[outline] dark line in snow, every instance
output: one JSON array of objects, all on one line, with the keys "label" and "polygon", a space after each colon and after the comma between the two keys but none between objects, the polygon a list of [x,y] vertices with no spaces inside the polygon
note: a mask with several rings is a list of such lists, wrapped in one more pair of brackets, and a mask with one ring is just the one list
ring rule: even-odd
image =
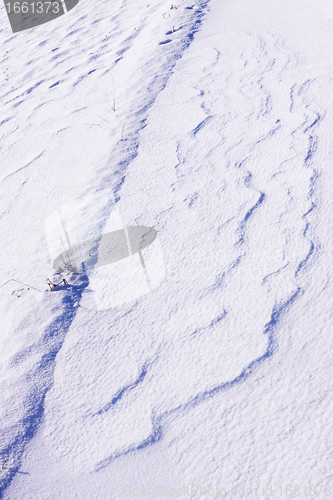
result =
[{"label": "dark line in snow", "polygon": [[208,117],[201,121],[195,128],[192,132],[192,136],[195,137],[198,132],[214,118],[212,116],[208,116]]},{"label": "dark line in snow", "polygon": [[15,171],[9,174],[0,181],[2,182],[6,180],[10,177],[25,169],[31,165],[34,162],[42,156],[46,150],[44,150],[32,160],[28,163],[22,167]]},{"label": "dark line in snow", "polygon": [[[265,199],[265,195],[262,191],[257,202],[250,209],[246,214],[244,218],[240,223],[238,228],[237,231],[240,232],[240,238],[238,242],[237,241],[237,245],[241,245],[244,243],[245,239],[245,230],[246,224],[253,214],[260,206],[264,201]],[[250,177],[247,177],[245,182],[247,182],[247,184],[250,178],[251,180],[251,175],[250,173]]]},{"label": "dark line in snow", "polygon": [[102,414],[106,412],[113,406],[119,402],[123,397],[126,393],[127,394],[138,386],[145,378],[147,374],[148,368],[148,363],[145,363],[142,368],[141,372],[139,376],[133,383],[129,384],[122,389],[114,396],[110,402],[106,404],[106,405],[93,415],[98,415]]}]

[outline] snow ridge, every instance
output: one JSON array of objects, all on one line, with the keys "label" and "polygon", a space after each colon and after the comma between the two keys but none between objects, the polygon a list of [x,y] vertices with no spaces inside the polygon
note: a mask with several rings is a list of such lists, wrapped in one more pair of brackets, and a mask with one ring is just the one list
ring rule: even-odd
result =
[{"label": "snow ridge", "polygon": [[[6,352],[9,353],[6,363],[1,363],[2,379],[2,390],[5,395],[3,402],[1,416],[2,433],[1,438],[1,455],[7,457],[7,465],[2,471],[0,479],[0,495],[6,489],[19,469],[20,465],[19,458],[37,431],[42,421],[44,412],[44,403],[46,395],[53,385],[53,374],[56,357],[63,344],[67,333],[75,317],[77,309],[77,302],[81,298],[83,286],[72,286],[69,292],[60,289],[51,295],[46,293],[34,303],[30,305],[30,309],[38,319],[38,323],[34,324],[33,316],[26,318],[21,314],[18,318],[9,316],[8,321],[9,328],[4,333]],[[52,318],[43,316],[43,311],[52,311]],[[8,384],[13,384],[11,393],[7,395]],[[22,300],[29,301],[27,296]]]},{"label": "snow ridge", "polygon": [[[45,185],[60,193],[43,206],[41,219],[66,201],[110,187],[127,224],[146,224],[158,230],[168,273],[160,287],[120,310],[92,313],[79,307],[86,280],[72,278],[71,285],[33,298],[28,294],[3,302],[7,329],[4,338],[3,388],[6,396],[1,415],[2,437],[1,450],[15,465],[4,469],[0,491],[1,495],[19,469],[22,453],[34,437],[44,444],[73,475],[101,470],[117,458],[148,447],[162,439],[170,419],[185,413],[220,393],[245,384],[266,365],[271,367],[286,325],[289,312],[310,285],[312,266],[322,250],[316,234],[320,171],[317,155],[321,138],[318,132],[326,116],[312,100],[318,82],[304,74],[298,51],[292,51],[280,33],[273,33],[265,25],[232,33],[221,31],[222,14],[208,40],[194,37],[200,26],[209,1],[170,10],[165,1],[146,6],[135,0],[119,0],[109,19],[103,14],[92,22],[88,11],[64,33],[55,27],[51,55],[46,39],[39,44],[41,60],[48,62],[48,76],[27,47],[25,71],[12,77],[12,90],[0,86],[0,92],[9,99],[0,129],[5,150],[16,152],[4,167],[2,188],[7,209],[3,209],[1,220],[20,229],[25,223],[16,224],[25,208],[16,209],[24,193],[27,206],[31,206],[35,194],[27,195],[27,188],[39,186],[44,198]],[[22,136],[32,139],[25,118],[51,131],[52,143],[49,149],[49,134],[34,148],[23,147],[33,159],[26,170],[26,155],[17,155]],[[20,267],[9,252],[3,260],[11,271]],[[115,107],[112,111],[107,88],[115,80]],[[6,78],[13,69],[8,52],[4,57]],[[83,153],[71,149],[78,134]],[[17,35],[3,42],[13,50]],[[40,263],[30,255],[31,269]],[[85,56],[73,63],[81,50]],[[115,30],[110,32],[110,19],[114,22]],[[34,227],[42,227],[38,217]],[[104,93],[106,101],[98,103]]]},{"label": "snow ridge", "polygon": [[[280,197],[287,196],[288,204],[296,209],[294,223],[303,240],[302,245],[298,239],[296,252],[291,245],[289,229],[283,222],[288,213],[282,205],[276,215],[276,227],[280,227],[285,239],[285,250],[278,262],[266,273],[254,265],[252,277],[254,283],[255,273],[258,272],[258,286],[266,291],[272,305],[269,313],[265,312],[270,318],[262,323],[262,334],[266,340],[265,349],[241,369],[239,374],[230,380],[201,391],[194,390],[194,395],[165,411],[153,409],[151,419],[152,433],[139,444],[130,446],[98,463],[96,471],[120,455],[149,446],[163,438],[163,422],[172,415],[184,412],[221,392],[244,382],[277,352],[279,345],[279,326],[299,297],[304,294],[306,283],[304,276],[314,256],[321,248],[312,235],[311,216],[317,205],[317,185],[318,173],[313,165],[318,140],[313,131],[322,119],[320,113],[310,108],[305,94],[311,93],[311,86],[308,81],[300,84],[290,83],[289,76],[280,82],[291,101],[279,103],[280,91],[274,80],[282,71],[298,62],[290,57],[285,58],[277,41],[268,33],[266,42],[260,38],[258,62],[262,67],[262,76],[254,82],[245,84],[244,72],[240,73],[241,93],[248,99],[246,88],[253,90],[254,83],[259,91],[258,98],[260,111],[254,106],[253,112],[248,115],[250,133],[241,139],[233,137],[235,144],[230,143],[230,135],[225,132],[219,142],[223,146],[227,156],[226,168],[231,172],[232,165],[241,175],[236,182],[252,192],[256,198],[252,203],[241,203],[235,230],[234,250],[239,254],[233,256],[223,272],[217,270],[216,279],[201,290],[200,299],[213,294],[218,290],[230,290],[228,282],[236,271],[239,278],[251,268],[251,245],[262,232],[253,233],[253,228],[269,216],[276,189],[280,186]],[[184,189],[183,184],[192,182],[195,175],[200,175],[200,153],[201,141],[205,141],[205,166],[211,167],[210,155],[221,156],[215,153],[217,146],[212,145],[216,121],[220,119],[223,128],[237,118],[237,112],[227,113],[221,118],[218,112],[212,112],[212,104],[207,103],[207,96],[212,96],[212,92],[207,92],[202,82],[200,88],[196,85],[200,97],[206,100],[199,105],[207,116],[197,124],[185,138],[176,140],[177,163],[175,167],[178,183],[171,184],[174,192],[181,187],[180,194]],[[271,141],[289,144],[288,148],[284,148],[280,158],[269,171],[259,170],[255,163],[262,154],[261,166],[265,162],[267,153],[272,147]],[[220,325],[220,320],[231,321],[233,308],[230,303],[216,319],[211,321],[210,326]],[[197,187],[190,199],[187,207],[192,210],[198,200],[202,199],[202,189]],[[295,183],[302,182],[302,189],[297,191],[290,176],[290,163],[297,169]],[[219,229],[219,233],[234,221],[235,216],[227,219]],[[210,69],[219,64],[221,52],[215,48],[218,55],[211,64]],[[281,119],[277,117],[286,106],[290,114]],[[191,333],[192,337],[200,334],[205,328],[196,328]],[[280,283],[290,283],[283,293],[279,292]],[[206,73],[202,80],[213,80],[206,67]],[[244,66],[252,75],[250,63],[246,60]],[[272,59],[271,49],[278,50]],[[191,192],[191,187],[187,186],[185,192]],[[273,41],[268,51],[270,36]],[[234,77],[231,86],[236,86]],[[220,107],[222,102],[216,99]],[[265,62],[265,54],[269,60]],[[233,74],[229,69],[228,75]]]},{"label": "snow ridge", "polygon": [[[147,113],[158,95],[166,85],[175,65],[192,41],[202,22],[208,0],[198,1],[198,8],[191,7],[178,10],[172,21],[180,25],[173,33],[173,43],[153,43],[156,36],[154,32],[157,16],[159,25],[164,26],[166,21],[160,21],[161,8],[167,2],[160,2],[149,9],[149,15],[143,18],[140,11],[135,18],[143,20],[129,37],[125,27],[134,4],[125,0],[118,3],[119,12],[111,19],[114,29],[99,42],[96,29],[102,34],[109,22],[101,18],[88,25],[89,15],[85,14],[73,22],[73,26],[80,26],[64,34],[55,23],[46,27],[49,31],[44,41],[40,41],[39,28],[26,33],[26,57],[28,69],[15,74],[10,55],[15,52],[15,43],[22,37],[20,33],[1,40],[9,48],[1,63],[9,63],[6,71],[14,84],[9,91],[7,85],[0,87],[2,98],[7,99],[4,107],[8,114],[1,122],[3,145],[15,146],[17,140],[10,139],[18,131],[22,131],[23,115],[34,116],[34,112],[52,101],[70,94],[89,78],[108,76],[127,57],[136,57],[134,45],[141,36],[152,30],[153,38],[141,69],[141,76],[133,82],[138,92],[133,93],[134,97],[127,105],[127,110],[118,119],[126,121],[125,138],[116,143],[110,153],[110,168],[102,167],[95,175],[98,185],[96,189],[111,185],[117,201],[126,177],[127,167],[138,154],[139,133],[146,125]],[[8,462],[16,465],[3,469],[0,481],[1,496],[19,470],[21,455],[43,421],[45,396],[53,385],[53,373],[56,357],[76,316],[82,293],[87,284],[84,276],[73,281],[68,289],[52,291],[51,299],[46,291],[38,307],[43,311],[49,302],[55,301],[53,312],[54,317],[47,327],[41,322],[36,331],[36,341],[16,352],[5,369],[8,376],[16,371],[21,373],[22,381],[16,395],[16,403],[22,410],[17,422],[8,421],[9,409],[4,401],[4,414],[1,422],[2,430],[1,455],[8,458]],[[137,380],[123,388],[99,413],[107,411],[145,378],[147,369],[144,365]],[[73,56],[77,58],[77,51],[69,48],[74,45],[82,47],[85,34],[86,40],[83,50],[86,54],[92,51],[87,64],[82,65],[78,73],[73,62]],[[5,181],[40,160],[45,149],[26,165],[14,171],[10,165],[16,161],[11,161],[2,181]],[[22,338],[28,337],[32,325],[27,317],[24,329],[20,323],[16,332]],[[40,64],[41,60],[47,61],[50,39],[56,45],[47,64]],[[105,58],[115,53],[114,65],[106,70]],[[38,39],[39,58],[35,58],[31,46]],[[71,128],[62,121],[62,128],[57,131],[56,135]],[[72,112],[78,115],[86,111],[87,105]],[[52,98],[50,92],[59,92]],[[39,98],[42,104],[36,106]],[[30,311],[30,317],[37,313]],[[118,7],[113,4],[113,12]],[[45,76],[45,66],[49,74]],[[14,121],[19,123],[14,129]],[[134,10],[139,8],[136,3]],[[7,404],[12,404],[12,398]]]}]

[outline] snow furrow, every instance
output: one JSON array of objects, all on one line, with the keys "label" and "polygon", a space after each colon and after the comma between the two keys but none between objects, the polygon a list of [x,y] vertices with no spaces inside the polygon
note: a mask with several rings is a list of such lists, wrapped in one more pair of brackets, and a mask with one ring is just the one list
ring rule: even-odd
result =
[{"label": "snow furrow", "polygon": [[[315,485],[330,479],[327,435],[319,438],[320,419],[329,427],[331,411],[328,394],[330,306],[330,185],[328,172],[331,159],[331,104],[327,90],[331,80],[331,53],[315,41],[322,27],[328,47],[332,26],[309,0],[217,0],[181,1],[177,6],[161,0],[148,5],[141,0],[116,0],[111,7],[105,0],[93,5],[81,1],[71,15],[14,37],[2,28],[0,42],[3,48],[1,94],[4,105],[1,121],[1,220],[3,239],[0,254],[4,287],[0,288],[1,307],[5,334],[1,336],[1,452],[8,461],[1,474],[0,494],[9,498],[67,498],[122,498],[113,482],[137,480],[136,469],[153,462],[162,451],[163,482],[170,456],[183,480],[196,484],[228,478],[227,490],[262,480],[270,484],[296,480],[294,464],[306,457],[303,476]],[[98,291],[111,306],[110,289],[122,306],[96,311],[86,307],[88,280],[81,276],[66,277],[71,284],[46,291],[45,279],[52,270],[47,245],[53,236],[52,227],[44,237],[44,221],[61,207],[72,222],[73,235],[88,235],[93,219],[96,231],[103,231],[108,223],[152,227],[158,234],[166,278],[137,298],[131,293],[137,283],[128,278],[128,295],[121,293],[122,280],[111,269]],[[108,218],[115,199],[119,213],[111,223]],[[312,452],[319,439],[322,449]],[[69,247],[72,236],[65,232]],[[76,199],[83,210],[76,211]],[[304,438],[303,427],[310,429]]]},{"label": "snow furrow", "polygon": [[[101,2],[93,7],[104,14],[95,22],[90,6],[78,7],[76,13],[85,8],[86,14],[62,19],[43,26],[26,32],[24,48],[20,55],[26,63],[18,69],[15,65],[15,55],[22,33],[1,38],[1,44],[8,49],[5,70],[7,84],[0,87],[5,117],[1,122],[3,151],[14,151],[2,161],[3,188],[8,185],[7,180],[30,165],[34,167],[17,191],[17,178],[13,191],[15,199],[6,190],[9,207],[2,215],[6,219],[28,185],[42,190],[51,186],[56,190],[63,190],[66,200],[68,185],[73,195],[77,187],[70,180],[71,174],[68,168],[68,157],[63,163],[63,174],[57,168],[57,163],[68,146],[76,148],[74,137],[78,125],[82,130],[92,157],[107,146],[110,166],[80,169],[89,173],[79,191],[91,190],[91,177],[95,178],[95,187],[110,185],[118,202],[121,188],[125,181],[127,168],[137,155],[139,144],[138,131],[145,126],[147,112],[167,82],[177,61],[190,44],[199,28],[208,2],[204,0],[198,3],[200,9],[193,10],[179,9],[178,13],[172,13],[172,21],[181,25],[172,35],[172,42],[166,46],[158,44],[158,39],[167,25],[161,14],[168,2],[162,1],[150,6],[126,0],[112,6],[113,15],[107,19],[108,2]],[[8,487],[18,469],[22,453],[35,434],[43,418],[46,394],[53,386],[55,361],[77,313],[82,291],[87,284],[82,281],[78,284],[72,283],[70,291],[64,290],[63,304],[58,302],[54,320],[47,329],[41,324],[38,329],[39,341],[28,348],[18,348],[12,359],[13,367],[22,372],[22,381],[16,395],[16,403],[23,413],[13,425],[6,423],[9,413],[7,404],[2,405],[5,412],[1,424],[4,430],[0,453],[16,465],[3,471],[0,492]],[[46,132],[39,137],[38,154],[32,147],[33,160],[18,169],[16,165],[24,159],[24,152],[30,148],[34,128],[39,122]],[[102,414],[138,384],[146,373],[144,368],[137,382],[118,392],[111,402],[102,406]],[[88,96],[88,105],[81,107],[89,92],[95,93],[97,87],[103,97],[94,111],[94,102]],[[60,198],[53,199],[50,189],[48,195],[51,205],[42,209],[47,215],[58,202]],[[18,336],[25,339],[31,326],[28,321],[28,330],[12,325]],[[105,110],[113,100],[115,106],[114,117],[111,109]],[[52,292],[52,298],[59,297],[59,292]],[[141,46],[142,58],[136,57]],[[14,381],[13,371],[6,369]],[[52,123],[53,133],[46,125]],[[39,306],[42,311],[46,307],[40,302]],[[66,100],[72,104],[66,110]],[[112,87],[111,73],[116,84]],[[117,140],[109,140],[116,133]],[[29,317],[35,315],[34,311],[29,311]],[[123,126],[124,137],[119,134]],[[43,224],[40,214],[38,224]],[[44,41],[39,37],[43,31]],[[43,178],[48,179],[43,187]],[[93,115],[88,118],[87,110]],[[45,173],[45,163],[49,167]],[[32,189],[28,197],[33,197]]]}]

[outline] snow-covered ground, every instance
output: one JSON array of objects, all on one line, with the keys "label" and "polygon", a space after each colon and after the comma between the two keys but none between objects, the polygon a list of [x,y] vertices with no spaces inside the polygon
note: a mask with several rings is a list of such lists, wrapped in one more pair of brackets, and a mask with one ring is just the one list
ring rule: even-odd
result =
[{"label": "snow-covered ground", "polygon": [[[333,139],[333,6],[330,0],[229,0],[169,1],[118,0],[90,3],[83,0],[70,13],[42,26],[12,35],[3,6],[1,10],[0,221],[1,228],[0,349],[0,460],[0,497],[9,500],[157,498],[329,498],[333,493],[332,303]],[[111,288],[112,266],[99,285],[104,307],[85,308],[85,295],[94,292],[94,282],[85,275],[55,274],[50,246],[50,214],[63,210],[74,233],[89,235],[93,224],[104,234],[116,219],[126,226],[147,226],[157,230],[165,274],[161,283],[115,307],[105,308]],[[144,254],[150,279],[161,265]],[[64,277],[69,283],[50,290],[45,278],[58,282]]]}]

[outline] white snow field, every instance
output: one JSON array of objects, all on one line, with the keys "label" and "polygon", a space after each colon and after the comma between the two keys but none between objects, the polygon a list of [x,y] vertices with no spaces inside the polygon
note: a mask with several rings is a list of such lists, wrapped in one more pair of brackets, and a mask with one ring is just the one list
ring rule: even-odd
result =
[{"label": "white snow field", "polygon": [[[81,2],[70,13],[39,27],[13,34],[3,6],[0,10],[1,78],[0,152],[1,308],[0,351],[0,497],[7,500],[118,500],[124,498],[261,498],[331,498],[333,494],[333,261],[332,246],[333,200],[333,5],[331,0],[180,0],[177,5],[165,0],[125,0]],[[82,245],[81,258],[85,240],[118,230],[125,258],[88,272],[54,271],[53,260],[63,252],[72,252],[70,237]],[[150,246],[135,254],[129,235],[133,226],[153,228],[158,234],[158,253]],[[46,277],[57,283],[66,278],[68,283],[48,288]],[[85,307],[90,294],[97,298],[93,307]]]}]

